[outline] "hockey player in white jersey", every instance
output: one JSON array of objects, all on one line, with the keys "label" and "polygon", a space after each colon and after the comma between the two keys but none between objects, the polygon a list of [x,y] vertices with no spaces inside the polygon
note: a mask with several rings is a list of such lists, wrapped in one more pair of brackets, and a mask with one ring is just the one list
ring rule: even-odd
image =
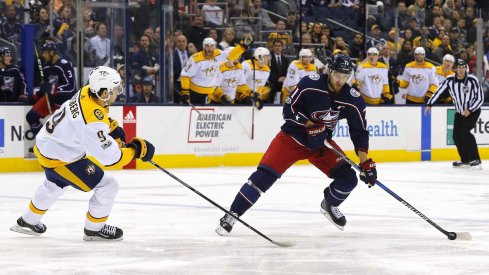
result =
[{"label": "hockey player in white jersey", "polygon": [[154,146],[146,140],[136,137],[124,146],[125,136],[123,130],[112,120],[108,116],[108,108],[123,91],[120,77],[116,70],[108,67],[101,66],[93,69],[90,74],[88,85],[80,89],[70,100],[65,102],[47,121],[37,136],[34,151],[40,164],[44,169],[46,177],[42,185],[38,188],[29,204],[27,211],[19,218],[11,230],[17,232],[32,235],[40,235],[46,231],[46,227],[40,220],[46,212],[63,193],[70,186],[85,192],[93,191],[86,216],[83,239],[88,241],[95,240],[123,240],[123,231],[119,228],[106,224],[118,189],[118,183],[113,177],[107,174],[95,163],[86,157],[87,151],[104,166],[124,166],[136,157],[144,161],[150,161],[154,154]]},{"label": "hockey player in white jersey", "polygon": [[309,75],[313,75],[317,74],[317,67],[311,63],[314,59],[313,54],[310,49],[301,49],[299,52],[299,59],[291,62],[288,68],[286,78],[284,81],[281,93],[281,103],[284,104],[286,99],[289,95],[295,88],[299,81],[304,77]]},{"label": "hockey player in white jersey", "polygon": [[393,97],[390,91],[388,75],[388,66],[381,62],[378,62],[379,52],[376,47],[372,47],[367,50],[367,59],[358,66],[354,82],[358,85],[362,97],[367,104],[391,104]]},{"label": "hockey player in white jersey", "polygon": [[270,89],[268,85],[268,78],[270,74],[270,68],[267,64],[269,63],[270,54],[269,50],[263,47],[259,47],[254,50],[253,56],[253,60],[246,60],[242,62],[242,65],[247,84],[251,88],[251,92],[249,96],[239,94],[235,97],[242,103],[248,104],[251,98],[254,103],[258,109],[263,108],[263,102],[269,97]]}]

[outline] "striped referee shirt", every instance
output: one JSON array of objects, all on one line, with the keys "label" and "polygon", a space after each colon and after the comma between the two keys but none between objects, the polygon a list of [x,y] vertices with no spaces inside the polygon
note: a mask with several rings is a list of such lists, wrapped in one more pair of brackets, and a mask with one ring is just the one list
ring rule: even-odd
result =
[{"label": "striped referee shirt", "polygon": [[471,112],[478,110],[482,105],[484,101],[484,96],[482,88],[479,83],[478,79],[474,76],[468,73],[465,78],[461,79],[457,79],[456,75],[452,75],[447,77],[445,81],[439,86],[433,95],[426,104],[431,107],[444,93],[448,92],[452,98],[454,102],[457,113],[463,113],[464,110],[467,109]]}]

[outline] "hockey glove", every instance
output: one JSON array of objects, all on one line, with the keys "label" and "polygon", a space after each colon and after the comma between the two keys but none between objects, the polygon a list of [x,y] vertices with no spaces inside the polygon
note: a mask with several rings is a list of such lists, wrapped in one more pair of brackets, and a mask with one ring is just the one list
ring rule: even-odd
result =
[{"label": "hockey glove", "polygon": [[375,185],[377,178],[376,164],[370,157],[369,159],[359,165],[361,169],[360,174],[360,180],[364,181],[368,186],[369,188]]},{"label": "hockey glove", "polygon": [[240,42],[240,44],[245,50],[249,49],[251,44],[252,44],[253,40],[253,38],[252,34],[244,34],[243,38]]},{"label": "hockey glove", "polygon": [[314,150],[318,150],[324,147],[325,147],[324,142],[325,140],[329,140],[332,138],[332,134],[330,130],[328,130],[324,124],[320,123],[321,124],[315,124],[306,128],[306,131],[308,135],[308,139],[310,146],[310,148]]},{"label": "hockey glove", "polygon": [[125,146],[130,147],[135,149],[135,158],[138,158],[145,162],[149,161],[153,158],[155,151],[155,147],[149,142],[141,138],[135,137],[131,139],[131,141]]},{"label": "hockey glove", "polygon": [[259,110],[261,110],[264,106],[263,100],[259,97],[258,93],[250,93],[250,95],[246,98],[245,103],[250,104],[254,104],[255,107]]},{"label": "hockey glove", "polygon": [[117,121],[110,118],[109,117],[110,126],[109,135],[118,143],[119,147],[120,148],[124,147],[126,142],[126,138],[125,134],[123,130],[119,125]]},{"label": "hockey glove", "polygon": [[223,94],[220,98],[220,103],[224,105],[228,105],[233,104],[233,102],[231,98],[227,95]]},{"label": "hockey glove", "polygon": [[189,104],[190,102],[190,98],[189,91],[187,90],[182,90],[180,93],[180,101],[185,104]]}]

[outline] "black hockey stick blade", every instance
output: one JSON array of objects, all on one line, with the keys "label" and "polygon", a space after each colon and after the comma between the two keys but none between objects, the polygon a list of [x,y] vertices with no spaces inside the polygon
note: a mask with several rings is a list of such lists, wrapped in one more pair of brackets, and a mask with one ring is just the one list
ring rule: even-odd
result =
[{"label": "black hockey stick blade", "polygon": [[198,195],[219,209],[227,214],[231,215],[233,217],[242,224],[249,228],[251,230],[270,242],[278,246],[283,247],[292,247],[298,244],[294,241],[283,241],[281,242],[272,240],[267,236],[256,229],[235,215],[200,192],[177,177],[165,169],[160,166],[156,163],[152,161],[148,161],[153,165],[161,171],[165,173]]},{"label": "black hockey stick blade", "polygon": [[[448,232],[418,210],[386,186],[380,182],[381,181],[376,180],[376,185],[388,193],[424,220],[448,237],[449,240],[470,240],[473,238],[469,232],[461,232],[457,233],[453,232]],[[324,143],[327,148],[331,150],[342,159],[349,163],[353,168],[359,172],[361,172],[360,166],[354,162],[345,155],[340,151],[334,147],[325,139]]]}]

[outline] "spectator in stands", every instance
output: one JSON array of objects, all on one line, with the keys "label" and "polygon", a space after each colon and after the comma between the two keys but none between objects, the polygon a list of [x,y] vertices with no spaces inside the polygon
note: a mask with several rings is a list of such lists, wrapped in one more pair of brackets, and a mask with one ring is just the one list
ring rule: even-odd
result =
[{"label": "spectator in stands", "polygon": [[320,43],[320,39],[322,32],[322,24],[318,22],[314,22],[311,29],[311,35],[312,43]]},{"label": "spectator in stands", "polygon": [[449,19],[447,18],[442,20],[442,24],[446,31],[449,32],[452,28],[452,21]]},{"label": "spectator in stands", "polygon": [[424,47],[427,52],[428,59],[429,58],[431,58],[431,54],[434,48],[433,42],[429,37],[429,29],[426,25],[421,28],[421,35],[417,37],[415,37],[413,41],[413,45],[415,48],[418,47]]},{"label": "spectator in stands", "polygon": [[113,62],[115,67],[116,67],[120,64],[125,64],[125,55],[126,55],[124,50],[125,48],[125,35],[124,30],[122,26],[118,24],[115,24],[114,27],[113,36],[114,40],[112,41],[113,43]]},{"label": "spectator in stands", "polygon": [[369,48],[373,47],[380,48],[382,44],[383,44],[387,43],[385,39],[381,37],[381,31],[380,27],[376,24],[375,24],[371,26],[371,31],[370,36],[373,38],[367,38],[366,43],[366,47]]},{"label": "spectator in stands", "polygon": [[390,30],[393,26],[393,21],[394,23],[392,16],[385,10],[384,5],[382,1],[378,1],[376,2],[377,10],[377,14],[373,15],[374,22],[379,26],[382,32],[386,32]]},{"label": "spectator in stands", "polygon": [[206,0],[204,5],[202,7],[201,11],[204,17],[204,22],[206,26],[213,27],[222,27],[224,23],[224,10],[218,5],[216,5],[217,1],[218,0]]},{"label": "spectator in stands", "polygon": [[407,27],[408,27],[408,22],[410,18],[410,16],[407,12],[407,7],[405,2],[401,1],[400,0],[397,4],[398,20],[398,27],[403,30],[404,29]]},{"label": "spectator in stands", "polygon": [[108,66],[110,61],[109,57],[111,53],[111,43],[109,38],[107,38],[107,27],[105,23],[98,23],[95,28],[97,35],[89,39],[89,50],[96,66]]},{"label": "spectator in stands", "polygon": [[24,76],[22,72],[18,66],[14,64],[13,60],[12,51],[7,47],[1,47],[0,50],[0,102],[26,102],[27,100],[26,84]]},{"label": "spectator in stands", "polygon": [[131,102],[138,103],[159,103],[160,101],[159,97],[155,95],[153,79],[152,78],[148,76],[143,79],[142,84],[142,91],[138,93],[133,97],[131,98]]},{"label": "spectator in stands", "polygon": [[446,0],[444,4],[443,5],[443,13],[445,18],[451,18],[452,16],[452,11],[453,11],[455,7],[454,2],[454,0]]},{"label": "spectator in stands", "polygon": [[335,40],[336,44],[335,42],[335,50],[337,49],[342,50],[347,49],[349,50],[347,45],[346,44],[344,38],[340,36],[337,36]]},{"label": "spectator in stands", "polygon": [[418,19],[415,17],[411,17],[408,22],[408,28],[412,30],[413,34],[413,38],[418,36],[421,35],[421,31]]},{"label": "spectator in stands", "polygon": [[250,13],[252,17],[259,17],[261,21],[261,25],[263,29],[267,30],[274,29],[275,25],[271,19],[269,14],[266,10],[262,9],[262,0],[252,0],[253,4],[250,8]]},{"label": "spectator in stands", "polygon": [[[212,27],[210,28],[209,28],[207,37],[213,38],[215,40],[213,41],[218,41],[218,33],[217,29],[216,29]],[[223,50],[218,43],[216,46],[217,49],[222,50]]]},{"label": "spectator in stands", "polygon": [[20,36],[22,27],[20,22],[16,16],[16,10],[14,5],[10,4],[5,6],[4,11],[5,18],[3,22],[0,27],[0,37],[16,45],[20,45]]},{"label": "spectator in stands", "polygon": [[414,37],[414,33],[412,29],[408,27],[408,28],[405,29],[401,35],[403,39],[403,41],[407,41],[406,40],[413,42]]},{"label": "spectator in stands", "polygon": [[286,24],[285,20],[281,19],[278,19],[276,23],[276,31],[269,34],[267,40],[267,47],[270,49],[274,48],[273,47],[273,43],[277,40],[281,40],[284,48],[288,48],[292,43],[292,38],[289,32],[286,31]]},{"label": "spectator in stands", "polygon": [[[387,43],[393,52],[397,52],[401,49],[403,40],[401,37],[398,37],[398,33],[397,33],[395,28],[392,28],[388,33]],[[397,48],[396,45],[396,38],[398,39],[397,44]]]},{"label": "spectator in stands", "polygon": [[443,36],[448,34],[443,26],[441,26],[438,30],[437,36],[433,39],[433,46],[435,50],[440,44],[441,46],[442,42]]},{"label": "spectator in stands", "polygon": [[189,55],[191,56],[199,51],[197,49],[196,46],[192,43],[188,43],[187,47],[188,49]]},{"label": "spectator in stands", "polygon": [[57,38],[62,39],[64,32],[68,30],[69,29],[71,24],[74,23],[72,17],[72,9],[70,6],[64,5],[60,7],[59,12],[59,17],[55,18],[54,18],[53,22],[54,28],[54,32]]},{"label": "spectator in stands", "polygon": [[158,63],[158,58],[150,52],[149,46],[150,40],[148,36],[142,35],[139,41],[139,48],[138,52],[133,55],[131,62],[132,78],[137,81],[141,81],[144,77],[148,76],[152,76],[158,73],[160,67]]},{"label": "spectator in stands", "polygon": [[292,10],[291,10],[287,13],[286,22],[286,29],[292,31],[292,36],[295,37],[299,31],[298,29],[299,27],[299,22],[297,19],[297,15],[296,11]]},{"label": "spectator in stands", "polygon": [[230,46],[234,45],[235,41],[234,42],[235,37],[235,33],[233,28],[226,28],[223,33],[223,37],[221,41],[218,45],[224,50]]},{"label": "spectator in stands", "polygon": [[454,53],[450,42],[450,38],[448,34],[447,36],[446,34],[442,36],[442,41],[440,45],[436,48],[435,49],[433,53],[434,53],[434,57],[435,61],[440,62],[440,64],[443,58],[446,54],[454,55]]},{"label": "spectator in stands", "polygon": [[386,65],[388,69],[388,79],[389,89],[391,94],[397,94],[398,90],[397,80],[396,79],[400,72],[399,66],[399,62],[393,57],[393,52],[391,48],[388,44],[384,44],[381,49],[379,53],[379,56],[377,61],[382,63]]},{"label": "spectator in stands", "polygon": [[397,56],[398,68],[403,69],[406,65],[407,64],[413,61],[414,61],[414,55],[412,41],[408,40],[404,40],[401,50],[398,54]]},{"label": "spectator in stands", "polygon": [[[126,89],[126,75],[125,64],[118,64],[116,68],[116,69],[120,76],[121,77],[122,85],[123,88]],[[131,94],[132,94],[131,86],[129,86],[130,91],[125,91],[125,92],[118,95],[116,102],[126,102],[127,96]]]},{"label": "spectator in stands", "polygon": [[[365,59],[365,50],[363,36],[361,33],[356,33],[353,38],[353,40],[349,42],[351,52],[350,57],[353,58],[357,58],[359,62]],[[322,39],[321,43],[324,45]]]},{"label": "spectator in stands", "polygon": [[458,38],[457,36],[458,43],[460,46],[465,47],[468,45],[467,37],[466,22],[464,18],[461,18],[457,20],[456,28],[458,29]]},{"label": "spectator in stands", "polygon": [[[270,74],[269,78],[270,86],[270,90],[271,94],[267,101],[270,103],[274,103],[275,99],[277,93],[281,92],[282,88],[290,61],[284,56],[282,54],[284,47],[282,40],[278,39],[273,42],[270,64]],[[280,98],[278,100],[280,103]]]},{"label": "spectator in stands", "polygon": [[416,14],[415,16],[418,21],[419,26],[423,26],[425,25],[426,13],[426,0],[415,0]]},{"label": "spectator in stands", "polygon": [[248,18],[252,16],[251,15],[248,10],[242,10],[241,12],[240,19],[233,21],[234,28],[236,33],[236,37],[242,37],[246,34],[252,33],[255,37],[258,32],[259,32],[258,27],[259,27],[258,22],[257,20],[253,20]]},{"label": "spectator in stands", "polygon": [[96,35],[96,34],[94,26],[95,22],[95,14],[91,8],[86,6],[83,10],[83,27],[84,33],[86,37],[90,38]]},{"label": "spectator in stands", "polygon": [[450,43],[452,50],[456,51],[457,50],[463,46],[461,45],[460,44],[458,39],[459,33],[459,31],[457,27],[454,27],[450,30],[449,35],[450,39]]},{"label": "spectator in stands", "polygon": [[437,37],[439,33],[441,28],[445,28],[442,25],[442,21],[440,16],[437,16],[433,17],[432,23],[429,27],[429,37],[432,41],[433,40]]},{"label": "spectator in stands", "polygon": [[191,55],[187,49],[187,40],[184,35],[180,35],[176,40],[176,46],[173,55],[173,81],[174,85],[173,94],[173,103],[180,103],[180,96],[179,91],[181,90],[181,86],[180,75],[182,70],[189,59]]},{"label": "spectator in stands", "polygon": [[150,40],[150,44],[149,48],[151,53],[155,55],[157,55],[159,51],[159,49],[157,45],[158,43],[155,38],[154,31],[152,27],[147,27],[149,28],[144,29],[144,35],[146,35]]},{"label": "spectator in stands", "polygon": [[189,43],[192,43],[196,47],[198,51],[202,50],[202,44],[203,40],[207,37],[207,32],[204,28],[204,20],[202,15],[200,14],[196,14],[193,18],[190,28],[186,33],[187,38],[188,36]]}]

